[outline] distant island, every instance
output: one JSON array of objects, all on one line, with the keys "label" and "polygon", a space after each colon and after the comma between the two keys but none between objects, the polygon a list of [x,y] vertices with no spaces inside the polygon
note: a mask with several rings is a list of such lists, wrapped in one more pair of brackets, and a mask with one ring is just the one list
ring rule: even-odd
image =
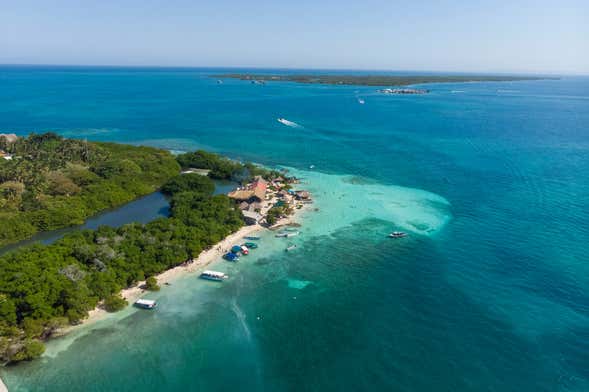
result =
[{"label": "distant island", "polygon": [[250,81],[255,84],[262,84],[266,82],[293,82],[311,84],[346,85],[373,86],[403,86],[432,83],[486,82],[515,81],[553,79],[559,79],[551,77],[519,76],[483,75],[415,75],[411,76],[407,75],[400,76],[382,75],[346,75],[324,74],[296,74],[280,75],[264,74],[242,73],[230,73],[213,75],[211,76],[218,79],[228,78],[244,80]]}]

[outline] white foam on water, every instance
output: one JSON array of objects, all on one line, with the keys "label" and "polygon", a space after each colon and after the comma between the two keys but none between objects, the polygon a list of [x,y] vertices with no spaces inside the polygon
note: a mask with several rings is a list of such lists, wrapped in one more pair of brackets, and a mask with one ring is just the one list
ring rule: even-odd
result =
[{"label": "white foam on water", "polygon": [[291,173],[304,180],[297,188],[310,190],[316,202],[311,207],[319,210],[315,213],[308,214],[309,228],[314,234],[329,234],[338,229],[359,221],[373,218],[392,222],[391,228],[395,227],[421,235],[432,235],[441,230],[452,217],[450,203],[442,196],[423,190],[392,185],[386,185],[368,182],[362,179],[349,176],[328,174],[312,171],[291,170]]},{"label": "white foam on water", "polygon": [[308,286],[308,285],[312,283],[311,281],[294,279],[287,279],[288,287],[291,288],[301,290]]}]

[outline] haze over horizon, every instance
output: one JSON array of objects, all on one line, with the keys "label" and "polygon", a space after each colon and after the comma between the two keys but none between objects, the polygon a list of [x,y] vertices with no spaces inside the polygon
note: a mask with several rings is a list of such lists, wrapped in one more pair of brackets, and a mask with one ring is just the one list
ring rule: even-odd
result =
[{"label": "haze over horizon", "polygon": [[244,4],[235,0],[219,0],[213,3],[192,2],[187,0],[153,1],[128,0],[117,4],[91,0],[80,4],[71,0],[58,0],[50,4],[36,0],[25,0],[4,6],[0,18],[0,64],[227,67],[383,70],[565,74],[589,74],[589,3],[578,0],[502,2],[482,1],[467,4],[448,0],[409,5],[381,0],[354,2],[322,1],[319,5],[307,0],[287,4],[258,0]]}]

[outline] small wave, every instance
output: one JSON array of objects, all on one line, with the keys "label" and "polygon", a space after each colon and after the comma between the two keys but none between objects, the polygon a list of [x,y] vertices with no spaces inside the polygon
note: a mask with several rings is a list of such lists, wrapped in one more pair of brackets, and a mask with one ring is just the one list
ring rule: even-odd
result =
[{"label": "small wave", "polygon": [[284,125],[295,128],[301,127],[300,125],[292,121],[288,120],[284,118],[279,118],[276,120]]},{"label": "small wave", "polygon": [[310,281],[294,279],[287,279],[289,289],[290,288],[301,290],[305,288],[307,286],[313,282]]}]

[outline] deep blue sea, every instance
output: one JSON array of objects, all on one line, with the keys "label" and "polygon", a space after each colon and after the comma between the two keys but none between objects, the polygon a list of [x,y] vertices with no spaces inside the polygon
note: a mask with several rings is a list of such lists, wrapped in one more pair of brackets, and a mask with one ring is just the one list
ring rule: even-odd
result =
[{"label": "deep blue sea", "polygon": [[[224,70],[45,67],[0,67],[0,132],[56,132],[69,137],[150,145],[180,151],[202,148],[267,165],[290,167],[315,195],[314,209],[304,214],[296,251],[284,252],[285,243],[266,234],[258,251],[236,265],[220,261],[214,267],[232,275],[222,286],[187,276],[156,294],[161,306],[154,313],[129,309],[50,344],[43,359],[0,371],[10,391],[378,391],[483,391],[488,392],[589,391],[589,77],[564,77],[559,80],[428,85],[430,95],[382,96],[372,87],[307,85],[282,82],[257,85],[230,79],[219,85],[210,75]],[[411,234],[403,240],[389,240],[385,235],[398,228]],[[276,121],[280,116],[299,125],[286,126]]]}]

